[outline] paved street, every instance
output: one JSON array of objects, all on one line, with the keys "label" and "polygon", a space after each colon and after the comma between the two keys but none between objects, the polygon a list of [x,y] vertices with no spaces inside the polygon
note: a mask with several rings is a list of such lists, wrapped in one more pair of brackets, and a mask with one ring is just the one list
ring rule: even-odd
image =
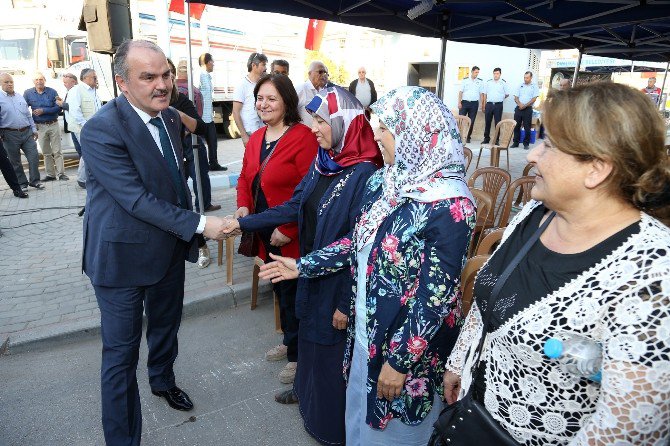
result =
[{"label": "paved street", "polygon": [[[264,351],[280,342],[280,337],[273,331],[273,307],[266,300],[253,312],[246,306],[185,319],[180,330],[179,356],[176,363],[177,383],[193,398],[195,409],[189,413],[171,410],[163,399],[151,395],[146,370],[146,345],[142,345],[137,373],[142,404],[143,420],[142,444],[146,446],[171,446],[192,445],[205,446],[280,445],[303,446],[317,444],[303,429],[297,406],[283,406],[274,401],[273,394],[288,387],[279,383],[276,376],[285,363],[264,361]],[[32,351],[0,358],[0,444],[4,446],[88,446],[104,444],[100,419],[99,372],[101,343],[96,335],[78,341],[55,344],[47,343]]]}]

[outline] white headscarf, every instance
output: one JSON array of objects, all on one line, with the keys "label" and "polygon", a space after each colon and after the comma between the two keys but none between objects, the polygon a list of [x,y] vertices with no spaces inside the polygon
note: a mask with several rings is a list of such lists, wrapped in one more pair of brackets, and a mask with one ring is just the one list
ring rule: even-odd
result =
[{"label": "white headscarf", "polygon": [[367,212],[362,213],[356,228],[357,246],[361,248],[373,240],[379,226],[392,211],[407,200],[414,200],[427,203],[458,197],[464,197],[475,203],[465,180],[464,154],[456,122],[452,114],[438,97],[424,88],[411,86],[394,89],[370,106],[383,123],[395,137],[395,163],[384,167],[383,193]]}]

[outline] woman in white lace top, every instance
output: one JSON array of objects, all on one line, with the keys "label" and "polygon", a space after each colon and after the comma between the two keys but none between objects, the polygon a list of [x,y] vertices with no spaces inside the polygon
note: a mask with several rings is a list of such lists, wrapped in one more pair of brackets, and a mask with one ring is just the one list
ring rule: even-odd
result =
[{"label": "woman in white lace top", "polygon": [[[448,362],[444,378],[445,396],[449,404],[462,397],[472,386],[475,398],[483,402],[490,414],[522,445],[667,445],[670,438],[670,229],[666,226],[670,212],[670,167],[664,148],[665,127],[656,110],[644,95],[622,84],[598,83],[550,94],[543,115],[548,137],[528,154],[528,160],[536,163],[538,175],[532,194],[534,200],[518,214],[507,229],[501,245],[478,274],[475,286],[475,301]],[[544,341],[560,332],[581,334],[602,345],[602,384],[567,374],[556,362],[543,355]],[[473,356],[482,332],[482,315],[494,284],[515,253],[552,211],[557,213],[539,239],[509,277],[493,307],[480,367],[473,371]]]}]

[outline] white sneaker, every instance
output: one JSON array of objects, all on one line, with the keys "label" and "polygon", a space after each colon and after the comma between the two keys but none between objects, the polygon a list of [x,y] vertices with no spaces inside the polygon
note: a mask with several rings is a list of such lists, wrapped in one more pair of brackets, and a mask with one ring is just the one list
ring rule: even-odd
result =
[{"label": "white sneaker", "polygon": [[288,362],[285,366],[280,372],[278,376],[280,382],[284,384],[289,384],[293,383],[296,374],[297,362]]},{"label": "white sneaker", "polygon": [[199,257],[197,261],[197,264],[198,268],[205,268],[210,265],[211,262],[210,257],[210,252],[207,246],[203,246],[205,247],[199,248]]},{"label": "white sneaker", "polygon": [[287,346],[281,344],[272,348],[266,353],[265,358],[268,361],[278,361],[283,359],[287,357]]}]

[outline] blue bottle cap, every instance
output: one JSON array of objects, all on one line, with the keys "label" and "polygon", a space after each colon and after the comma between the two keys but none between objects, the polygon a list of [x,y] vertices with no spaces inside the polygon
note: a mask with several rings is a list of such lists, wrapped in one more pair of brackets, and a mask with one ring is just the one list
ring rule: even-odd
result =
[{"label": "blue bottle cap", "polygon": [[602,381],[602,371],[599,371],[588,379],[594,382],[599,383]]},{"label": "blue bottle cap", "polygon": [[563,342],[559,339],[553,338],[549,338],[545,343],[544,348],[544,352],[546,356],[552,359],[561,358],[563,351]]}]

